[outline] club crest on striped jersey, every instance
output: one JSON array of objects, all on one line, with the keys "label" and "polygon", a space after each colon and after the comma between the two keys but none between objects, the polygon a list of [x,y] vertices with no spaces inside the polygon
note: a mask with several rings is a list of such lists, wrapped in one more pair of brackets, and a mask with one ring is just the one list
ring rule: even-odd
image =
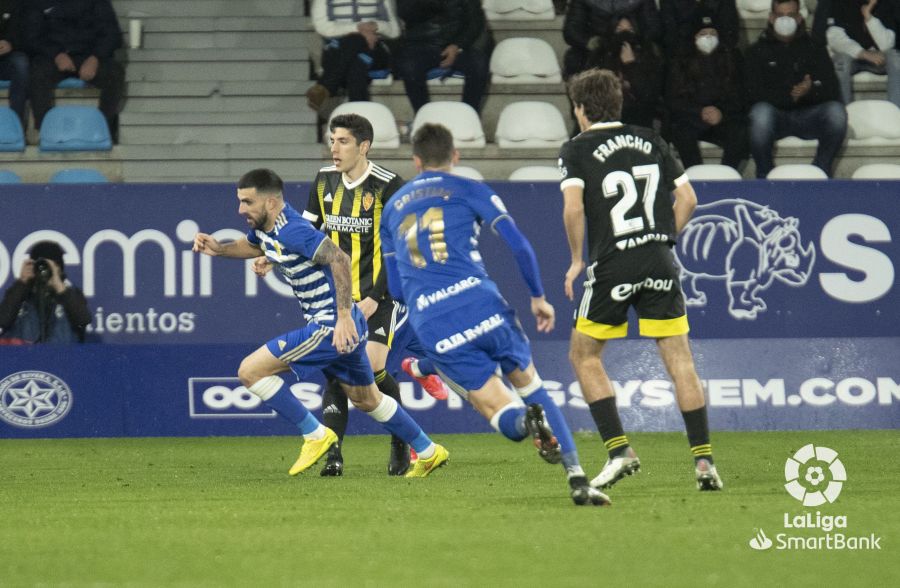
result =
[{"label": "club crest on striped jersey", "polygon": [[374,203],[375,198],[372,192],[366,191],[363,195],[362,200],[362,204],[365,211],[369,211]]}]

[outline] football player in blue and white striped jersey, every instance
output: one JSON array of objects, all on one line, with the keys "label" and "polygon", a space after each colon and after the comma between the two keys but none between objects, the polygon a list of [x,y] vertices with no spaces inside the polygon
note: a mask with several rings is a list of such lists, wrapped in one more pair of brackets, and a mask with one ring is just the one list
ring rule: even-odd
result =
[{"label": "football player in blue and white striped jersey", "polygon": [[379,422],[390,432],[408,443],[419,454],[419,460],[406,477],[424,477],[448,460],[448,452],[441,446],[433,443],[403,408],[394,400],[382,394],[375,385],[372,370],[362,344],[368,336],[365,318],[352,299],[349,257],[283,200],[283,180],[271,170],[259,169],[246,173],[238,183],[239,212],[250,226],[246,238],[223,244],[208,234],[198,232],[194,241],[194,251],[208,255],[247,259],[263,255],[274,264],[291,285],[308,325],[274,338],[245,358],[237,371],[240,382],[282,416],[296,425],[305,439],[299,457],[288,473],[294,476],[314,465],[337,440],[337,435],[318,421],[290,391],[290,384],[278,375],[291,370],[301,379],[313,370],[320,370],[328,377],[340,381],[353,404]]}]

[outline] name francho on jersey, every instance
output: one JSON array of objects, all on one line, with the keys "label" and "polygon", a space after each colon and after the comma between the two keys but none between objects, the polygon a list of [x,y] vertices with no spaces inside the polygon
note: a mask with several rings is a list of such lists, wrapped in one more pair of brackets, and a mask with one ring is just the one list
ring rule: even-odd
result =
[{"label": "name francho on jersey", "polygon": [[368,167],[359,179],[351,182],[333,165],[322,168],[318,173],[311,187],[307,207],[303,216],[317,228],[324,231],[340,249],[351,257],[352,296],[355,302],[367,297],[378,301],[386,297],[386,278],[382,267],[381,244],[379,229],[383,209],[388,199],[402,186],[403,182],[399,176],[370,161]]},{"label": "name francho on jersey", "polygon": [[689,180],[665,142],[651,129],[614,122],[595,124],[562,146],[559,162],[562,178],[561,189],[576,185],[582,188],[587,225],[589,257],[593,260],[600,260],[619,251],[625,251],[651,243],[674,245],[676,238],[672,191]]}]

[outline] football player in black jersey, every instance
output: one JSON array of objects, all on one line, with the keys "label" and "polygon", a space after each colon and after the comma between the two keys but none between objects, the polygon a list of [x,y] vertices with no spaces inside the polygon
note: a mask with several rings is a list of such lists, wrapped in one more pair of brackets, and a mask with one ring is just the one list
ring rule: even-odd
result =
[{"label": "football player in black jersey", "polygon": [[[399,384],[385,368],[388,354],[394,340],[395,328],[405,322],[406,308],[394,302],[387,292],[386,273],[382,266],[379,229],[383,207],[391,196],[405,183],[398,175],[368,160],[374,132],[370,121],[356,113],[335,116],[330,123],[332,165],[321,168],[311,186],[307,207],[303,216],[333,240],[351,259],[352,297],[367,319],[369,331],[366,350],[374,372],[376,384],[382,393],[400,402]],[[321,474],[325,476],[338,476],[343,474],[342,438],[347,424],[348,400],[339,386],[330,381],[323,396],[323,422],[337,433],[342,441],[332,446]],[[388,470],[389,475],[403,475],[410,465],[409,446],[394,436]],[[417,379],[431,395],[446,398],[447,393],[437,375],[427,375]]]},{"label": "football player in black jersey", "polygon": [[[604,489],[640,469],[640,462],[624,432],[617,410],[614,390],[600,357],[607,340],[627,336],[627,311],[632,305],[638,314],[640,335],[656,339],[658,349],[673,383],[694,459],[698,490],[720,490],[723,485],[713,462],[704,393],[695,368],[687,334],[689,330],[677,263],[671,249],[696,207],[696,194],[668,145],[651,129],[621,124],[622,91],[619,79],[609,70],[591,69],[570,79],[569,92],[581,133],[563,145],[560,155],[565,226],[572,258],[564,283],[566,295],[574,300],[573,282],[586,270],[587,275],[571,338],[570,358],[589,407],[610,457],[591,485]],[[585,223],[587,227],[588,265],[583,260]]]}]

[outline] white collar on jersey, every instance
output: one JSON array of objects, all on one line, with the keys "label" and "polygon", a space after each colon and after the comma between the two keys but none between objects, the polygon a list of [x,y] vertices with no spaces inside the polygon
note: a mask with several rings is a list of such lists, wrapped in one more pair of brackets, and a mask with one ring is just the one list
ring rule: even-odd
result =
[{"label": "white collar on jersey", "polygon": [[614,128],[618,128],[624,126],[622,122],[616,121],[611,122],[600,122],[592,124],[589,128],[589,130],[600,129]]},{"label": "white collar on jersey", "polygon": [[346,173],[342,172],[342,179],[347,189],[354,189],[363,183],[368,176],[371,172],[373,168],[373,162],[369,161],[366,169],[364,172],[356,181],[352,182],[350,180]]}]

